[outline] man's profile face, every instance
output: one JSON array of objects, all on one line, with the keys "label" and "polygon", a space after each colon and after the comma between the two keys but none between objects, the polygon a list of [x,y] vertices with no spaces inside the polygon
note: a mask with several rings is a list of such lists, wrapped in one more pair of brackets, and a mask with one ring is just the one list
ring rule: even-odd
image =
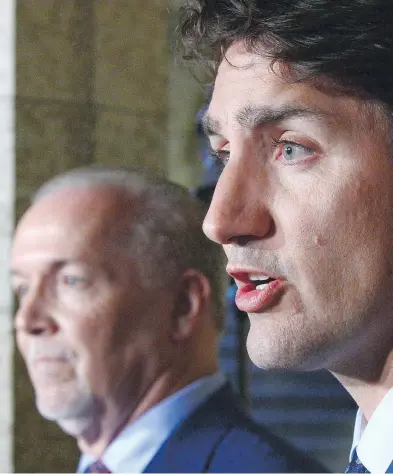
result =
[{"label": "man's profile face", "polygon": [[139,400],[139,390],[144,391],[168,356],[170,349],[165,339],[168,332],[165,325],[170,319],[170,299],[163,291],[155,290],[154,295],[140,284],[135,255],[131,255],[126,243],[130,221],[130,204],[108,192],[76,189],[62,189],[43,198],[31,207],[20,223],[16,232],[12,255],[13,288],[19,300],[15,321],[17,344],[25,360],[36,394],[38,408],[44,416],[65,424],[70,431],[74,430],[72,423],[112,407],[132,409],[133,400]]},{"label": "man's profile face", "polygon": [[387,344],[387,330],[392,318],[388,316],[392,306],[393,166],[386,124],[381,113],[347,96],[329,95],[306,83],[288,84],[270,69],[270,60],[258,55],[245,52],[241,44],[233,44],[219,68],[205,124],[212,147],[225,165],[204,223],[205,234],[222,244],[228,258],[228,270],[238,283],[237,306],[249,314],[251,326],[247,344],[251,358],[258,365],[270,368],[314,369],[322,367],[349,372],[359,349]]}]

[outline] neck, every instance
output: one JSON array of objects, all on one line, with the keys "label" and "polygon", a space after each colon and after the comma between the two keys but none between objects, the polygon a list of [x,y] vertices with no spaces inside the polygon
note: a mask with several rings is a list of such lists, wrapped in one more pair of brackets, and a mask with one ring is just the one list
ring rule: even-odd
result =
[{"label": "neck", "polygon": [[176,370],[168,370],[161,373],[149,386],[145,387],[144,393],[138,395],[138,400],[128,400],[127,408],[121,411],[116,403],[111,406],[107,406],[102,417],[96,417],[91,423],[88,429],[84,430],[79,436],[76,436],[79,448],[82,452],[97,458],[101,457],[109,445],[125,427],[132,423],[149,410],[163,400],[193,382],[204,376],[212,374],[217,370],[217,366],[215,362],[213,365],[193,367],[185,365],[180,369]]},{"label": "neck", "polygon": [[369,420],[383,398],[393,386],[393,349],[383,364],[383,368],[375,372],[379,375],[374,378],[363,378],[359,375],[351,376],[337,372],[332,372],[332,373],[350,394],[362,411],[367,421]]}]

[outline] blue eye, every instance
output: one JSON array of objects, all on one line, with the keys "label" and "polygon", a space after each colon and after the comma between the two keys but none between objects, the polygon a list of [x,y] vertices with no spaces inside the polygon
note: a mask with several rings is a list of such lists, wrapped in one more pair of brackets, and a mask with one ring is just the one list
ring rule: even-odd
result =
[{"label": "blue eye", "polygon": [[293,142],[284,140],[280,141],[273,140],[274,145],[277,150],[276,159],[280,159],[287,162],[295,162],[302,161],[315,156],[315,151],[303,145]]},{"label": "blue eye", "polygon": [[85,282],[84,278],[70,275],[63,275],[62,278],[62,283],[69,286],[73,286],[84,283]]}]

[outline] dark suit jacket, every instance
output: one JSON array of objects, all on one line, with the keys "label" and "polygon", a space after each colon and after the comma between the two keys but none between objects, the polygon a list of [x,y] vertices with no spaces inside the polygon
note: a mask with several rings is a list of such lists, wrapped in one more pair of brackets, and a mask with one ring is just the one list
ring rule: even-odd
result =
[{"label": "dark suit jacket", "polygon": [[230,386],[227,384],[211,396],[175,429],[146,468],[144,472],[269,472],[273,473],[282,472],[326,472],[326,468],[300,453],[264,428],[254,422],[242,411],[231,390]]}]

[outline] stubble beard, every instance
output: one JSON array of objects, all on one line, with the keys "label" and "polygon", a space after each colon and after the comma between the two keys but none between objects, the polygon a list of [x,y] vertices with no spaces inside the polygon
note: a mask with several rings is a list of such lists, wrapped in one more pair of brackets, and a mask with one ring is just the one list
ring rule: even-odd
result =
[{"label": "stubble beard", "polygon": [[84,432],[89,429],[94,420],[95,406],[94,398],[88,382],[80,373],[77,373],[74,380],[66,384],[67,386],[62,389],[63,394],[60,392],[56,395],[59,399],[54,406],[50,406],[46,400],[36,392],[36,404],[39,412],[46,420],[54,421],[68,434],[75,437],[79,437]]}]

